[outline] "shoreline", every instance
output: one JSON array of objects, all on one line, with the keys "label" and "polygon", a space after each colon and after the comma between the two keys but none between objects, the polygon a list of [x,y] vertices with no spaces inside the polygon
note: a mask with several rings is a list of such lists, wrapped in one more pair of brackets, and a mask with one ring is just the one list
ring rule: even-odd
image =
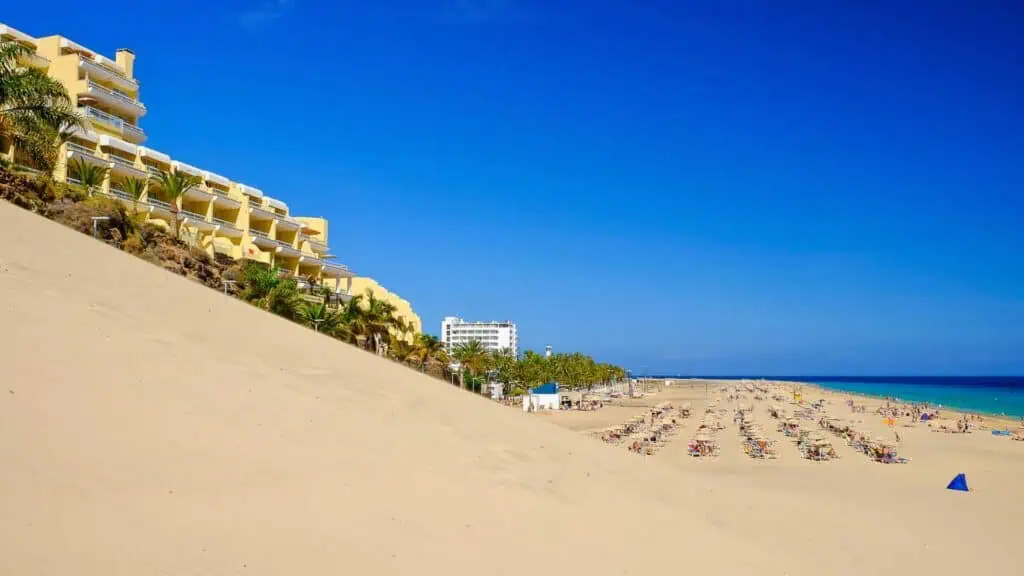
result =
[{"label": "shoreline", "polygon": [[791,384],[804,385],[826,392],[840,393],[875,400],[892,400],[907,404],[921,404],[954,413],[979,415],[989,419],[1019,424],[1024,420],[1024,415],[1014,415],[967,408],[946,404],[924,401],[911,400],[895,395],[878,395],[866,393],[860,391],[856,392],[837,387],[826,386],[815,382],[786,382]]},{"label": "shoreline", "polygon": [[[985,427],[991,429],[1012,429],[1024,425],[1023,417],[999,413],[994,413],[981,410],[975,410],[931,402],[910,400],[894,395],[874,395],[858,391],[855,392],[823,385],[815,382],[810,382],[768,379],[711,379],[689,378],[649,378],[647,382],[655,384],[664,389],[664,383],[668,381],[673,382],[673,386],[707,384],[711,390],[745,381],[763,382],[791,386],[812,388],[822,394],[839,395],[844,395],[852,398],[876,402],[890,400],[907,404],[921,404],[940,409],[944,412],[958,416],[978,415],[985,419]],[[993,426],[996,422],[1000,426]]]}]

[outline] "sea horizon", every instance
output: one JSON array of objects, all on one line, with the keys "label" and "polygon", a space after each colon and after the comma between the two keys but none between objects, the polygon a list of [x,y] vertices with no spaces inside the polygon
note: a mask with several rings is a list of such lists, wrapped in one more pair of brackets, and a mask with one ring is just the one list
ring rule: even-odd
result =
[{"label": "sea horizon", "polygon": [[938,407],[998,416],[1024,418],[1024,376],[854,376],[832,375],[795,376],[783,375],[731,376],[653,375],[647,377],[663,379],[768,380],[797,382],[809,384],[832,390],[875,397],[889,397],[910,402],[926,403]]}]

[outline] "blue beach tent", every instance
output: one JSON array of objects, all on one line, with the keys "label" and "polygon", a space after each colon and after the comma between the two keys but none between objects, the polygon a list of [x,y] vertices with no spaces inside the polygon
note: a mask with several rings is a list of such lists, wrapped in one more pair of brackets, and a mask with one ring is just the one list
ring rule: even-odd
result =
[{"label": "blue beach tent", "polygon": [[537,387],[530,390],[530,394],[543,395],[559,394],[559,384],[555,382],[549,382]]},{"label": "blue beach tent", "polygon": [[948,484],[946,488],[950,490],[961,491],[969,491],[966,480],[966,477],[964,473],[960,473]]}]

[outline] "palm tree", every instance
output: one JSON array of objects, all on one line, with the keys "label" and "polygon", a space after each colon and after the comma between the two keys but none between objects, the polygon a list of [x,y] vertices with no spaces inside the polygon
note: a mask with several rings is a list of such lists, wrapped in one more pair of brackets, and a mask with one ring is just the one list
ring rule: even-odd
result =
[{"label": "palm tree", "polygon": [[100,188],[103,184],[109,171],[108,167],[87,162],[80,158],[75,158],[69,164],[69,171],[78,182],[78,185],[86,191],[87,195],[92,196],[94,192]]},{"label": "palm tree", "polygon": [[[447,363],[445,350],[445,345],[435,336],[427,334],[419,334],[416,339],[415,348],[415,356],[419,359],[421,366],[421,370],[425,371],[428,363],[432,360],[438,360]],[[446,357],[442,361],[442,354]]]},{"label": "palm tree", "polygon": [[296,281],[290,278],[283,278],[278,267],[269,267],[256,263],[251,263],[243,270],[243,281],[244,287],[241,294],[242,298],[258,307],[289,319],[299,319],[301,301]]},{"label": "palm tree", "polygon": [[391,342],[391,332],[398,325],[398,320],[394,314],[396,309],[394,305],[387,301],[376,298],[372,290],[366,289],[366,306],[364,311],[365,333],[368,343],[372,343],[375,351],[378,355],[384,354]]},{"label": "palm tree", "polygon": [[133,204],[133,213],[138,211],[138,204],[146,189],[147,180],[126,176],[119,178],[119,180],[122,190],[131,196]]},{"label": "palm tree", "polygon": [[50,172],[56,164],[58,147],[71,131],[84,125],[63,85],[40,70],[20,65],[20,60],[32,54],[33,50],[16,42],[0,42],[0,137],[8,139],[44,172]]},{"label": "palm tree", "polygon": [[342,322],[342,316],[340,312],[330,310],[325,303],[317,304],[308,302],[298,311],[298,319],[304,324],[310,327],[313,327],[315,331],[322,332],[326,334],[334,334]]},{"label": "palm tree", "polygon": [[398,361],[405,364],[415,357],[416,350],[415,347],[406,340],[397,338],[390,348],[391,355]]},{"label": "palm tree", "polygon": [[186,191],[195,186],[199,185],[202,181],[200,177],[178,171],[172,172],[161,171],[154,183],[162,192],[166,199],[170,203],[173,216],[173,221],[174,235],[175,239],[179,239],[177,202],[179,198],[183,196]]},{"label": "palm tree", "polygon": [[288,319],[295,320],[299,315],[301,302],[297,282],[292,278],[281,278],[279,283],[271,290],[267,297],[266,304],[266,309],[273,313]]},{"label": "palm tree", "polygon": [[468,371],[471,377],[481,374],[487,369],[489,358],[486,350],[480,341],[476,340],[471,340],[468,342],[458,346],[453,350],[453,356],[459,363],[462,371]]},{"label": "palm tree", "polygon": [[356,295],[349,299],[342,307],[340,311],[340,322],[335,331],[335,335],[344,341],[358,345],[360,336],[365,337],[365,319],[363,307],[361,306],[362,296]]}]

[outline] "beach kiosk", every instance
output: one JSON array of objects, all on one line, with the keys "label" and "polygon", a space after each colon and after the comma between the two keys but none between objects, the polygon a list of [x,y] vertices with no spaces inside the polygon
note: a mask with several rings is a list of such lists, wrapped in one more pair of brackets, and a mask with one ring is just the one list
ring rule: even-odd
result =
[{"label": "beach kiosk", "polygon": [[523,401],[523,411],[549,410],[558,410],[560,406],[559,384],[555,382],[549,382],[529,390],[529,394],[524,396]]}]

